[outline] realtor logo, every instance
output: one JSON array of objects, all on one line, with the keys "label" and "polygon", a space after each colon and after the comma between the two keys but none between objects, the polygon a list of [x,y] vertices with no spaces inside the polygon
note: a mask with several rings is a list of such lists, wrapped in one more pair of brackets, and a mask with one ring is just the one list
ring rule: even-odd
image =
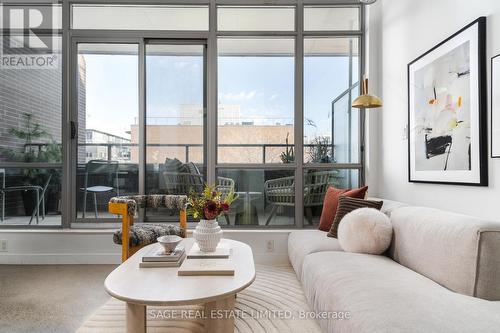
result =
[{"label": "realtor logo", "polygon": [[19,69],[42,69],[47,68],[52,69],[57,67],[59,61],[57,56],[54,52],[54,33],[53,6],[49,5],[28,5],[0,4],[1,32],[1,48],[2,52],[0,60],[0,68]]}]

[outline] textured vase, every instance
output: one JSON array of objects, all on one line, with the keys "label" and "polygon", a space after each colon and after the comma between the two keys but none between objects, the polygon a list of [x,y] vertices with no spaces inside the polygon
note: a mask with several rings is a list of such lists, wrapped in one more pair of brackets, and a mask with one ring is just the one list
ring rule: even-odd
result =
[{"label": "textured vase", "polygon": [[217,220],[207,220],[201,219],[197,225],[193,233],[193,237],[198,244],[201,251],[206,252],[215,252],[216,248],[222,237],[223,232],[218,224]]}]

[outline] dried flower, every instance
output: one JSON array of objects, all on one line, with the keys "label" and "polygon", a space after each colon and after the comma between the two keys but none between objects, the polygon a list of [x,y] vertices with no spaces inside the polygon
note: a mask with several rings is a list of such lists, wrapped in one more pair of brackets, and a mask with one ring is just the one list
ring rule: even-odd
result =
[{"label": "dried flower", "polygon": [[207,202],[204,209],[204,214],[206,219],[211,220],[217,218],[220,213],[218,205],[213,201],[207,201]]},{"label": "dried flower", "polygon": [[223,195],[221,192],[217,191],[215,186],[210,186],[206,185],[202,193],[191,193],[188,199],[188,213],[196,219],[205,219],[209,220],[216,219],[221,213],[226,212],[230,209],[230,205],[238,198],[233,191],[225,195],[223,200]]}]

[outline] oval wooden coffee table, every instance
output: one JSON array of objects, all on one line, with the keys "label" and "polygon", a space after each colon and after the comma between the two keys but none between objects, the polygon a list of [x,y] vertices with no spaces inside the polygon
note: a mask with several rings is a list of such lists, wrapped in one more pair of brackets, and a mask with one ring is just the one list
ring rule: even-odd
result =
[{"label": "oval wooden coffee table", "polygon": [[[154,244],[144,247],[109,274],[104,283],[106,291],[113,297],[126,302],[126,322],[127,332],[141,333],[146,332],[146,306],[169,306],[199,304],[205,304],[205,331],[221,333],[234,331],[234,316],[230,315],[220,320],[220,315],[210,316],[210,313],[227,313],[234,309],[236,293],[248,287],[255,280],[255,267],[251,248],[246,244],[232,240],[224,239],[220,241],[228,243],[231,248],[231,256],[235,270],[234,276],[177,276],[178,267],[144,268],[139,268],[142,257]],[[194,243],[194,239],[184,239],[182,243],[188,252]]]}]

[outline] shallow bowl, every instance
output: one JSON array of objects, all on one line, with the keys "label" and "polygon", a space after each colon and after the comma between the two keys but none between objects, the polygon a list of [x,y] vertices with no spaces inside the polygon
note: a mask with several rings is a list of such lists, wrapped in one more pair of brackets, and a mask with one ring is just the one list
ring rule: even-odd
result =
[{"label": "shallow bowl", "polygon": [[162,236],[157,238],[158,243],[161,244],[164,249],[166,253],[170,253],[174,251],[177,246],[182,240],[182,238],[176,235],[165,235],[167,236]]}]

